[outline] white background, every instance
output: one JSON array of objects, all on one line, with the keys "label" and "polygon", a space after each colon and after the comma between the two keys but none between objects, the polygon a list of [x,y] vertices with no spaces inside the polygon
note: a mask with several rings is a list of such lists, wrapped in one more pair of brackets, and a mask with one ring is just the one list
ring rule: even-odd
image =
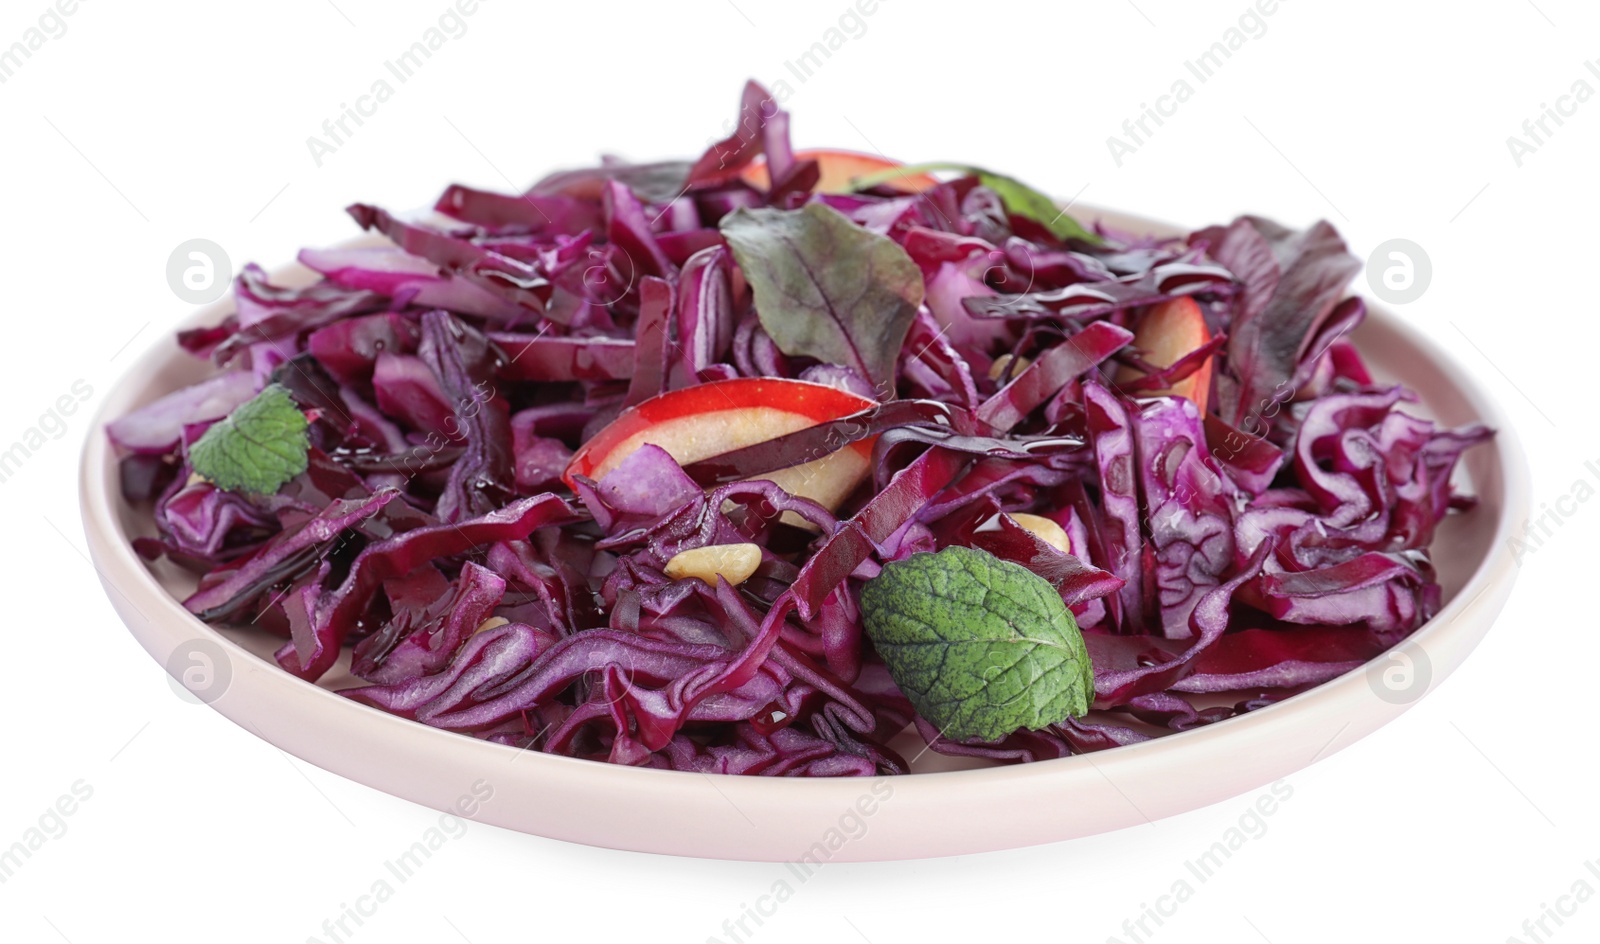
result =
[{"label": "white background", "polygon": [[[445,0],[297,0],[255,4],[83,2],[61,37],[49,41],[0,88],[4,340],[0,342],[0,443],[10,444],[80,378],[101,398],[127,363],[187,313],[164,277],[168,253],[194,236],[270,266],[354,232],[340,207],[357,199],[405,209],[427,203],[451,180],[504,191],[607,150],[638,159],[697,154],[733,113],[742,81],[788,79],[796,142],[996,166],[1057,194],[1197,226],[1253,210],[1299,226],[1326,216],[1362,256],[1390,237],[1414,239],[1433,259],[1432,287],[1400,313],[1450,350],[1505,403],[1532,453],[1536,508],[1567,493],[1600,453],[1594,422],[1597,333],[1592,289],[1600,101],[1587,102],[1518,168],[1505,140],[1588,73],[1600,12],[1578,0],[1487,0],[1457,4],[1287,0],[1207,84],[1182,67],[1237,22],[1245,0],[954,4],[885,0],[866,26],[804,84],[783,66],[834,26],[846,2],[484,3],[467,26],[319,169],[304,143],[439,18]],[[76,458],[90,421],[83,412],[0,487],[9,610],[0,644],[5,694],[0,846],[11,844],[80,779],[94,794],[0,890],[0,935],[18,941],[305,941],[380,876],[383,862],[419,838],[439,815],[293,760],[208,709],[179,699],[108,606],[85,557],[75,502]],[[1551,541],[1525,559],[1518,590],[1493,633],[1458,673],[1392,726],[1292,777],[1293,798],[1152,939],[1202,942],[1505,941],[1577,882],[1600,851],[1593,787],[1598,509],[1581,504]],[[757,932],[752,940],[907,942],[1024,934],[1029,939],[1104,942],[1158,895],[1256,799],[1254,793],[1158,823],[1073,843],[937,861],[828,866]],[[705,940],[783,874],[779,865],[676,859],[575,846],[472,824],[355,934],[354,941]],[[1194,97],[1118,168],[1105,139],[1183,76],[1196,85]],[[22,38],[45,0],[5,0],[0,47]],[[1553,939],[1600,939],[1600,902],[1587,902]]]}]

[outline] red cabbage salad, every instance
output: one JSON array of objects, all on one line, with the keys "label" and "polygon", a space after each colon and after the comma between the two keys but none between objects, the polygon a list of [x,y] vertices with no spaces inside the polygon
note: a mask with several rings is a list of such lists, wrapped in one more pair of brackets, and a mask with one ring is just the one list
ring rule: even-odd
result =
[{"label": "red cabbage salad", "polygon": [[1407,388],[1375,382],[1348,336],[1366,310],[1346,289],[1361,265],[1325,221],[1300,232],[1251,216],[1170,239],[1083,227],[1037,190],[989,169],[791,147],[786,113],[754,82],[745,90],[734,132],[692,162],[604,163],[547,177],[519,195],[450,186],[428,215],[349,206],[367,242],[299,255],[318,279],[292,288],[249,265],[236,280],[234,313],[177,340],[218,372],[110,423],[125,497],[153,519],[133,547],[199,575],[185,607],[205,622],[278,634],[277,663],[307,682],[349,667],[343,697],[423,724],[519,748],[627,765],[730,774],[825,776],[903,774],[921,749],[1015,763],[1113,748],[1220,721],[1278,702],[1362,665],[1422,626],[1442,602],[1428,548],[1443,517],[1473,504],[1450,484],[1460,454],[1492,433],[1420,419]]}]

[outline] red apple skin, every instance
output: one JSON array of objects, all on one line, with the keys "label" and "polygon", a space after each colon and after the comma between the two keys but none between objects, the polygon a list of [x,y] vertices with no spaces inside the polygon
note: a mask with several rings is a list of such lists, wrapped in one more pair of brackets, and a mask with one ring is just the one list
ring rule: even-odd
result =
[{"label": "red apple skin", "polygon": [[[878,156],[834,149],[797,150],[795,157],[797,161],[814,160],[818,162],[820,173],[819,181],[813,189],[814,193],[835,194],[850,192],[852,183],[857,178],[903,166],[900,162],[890,160]],[[909,193],[919,193],[937,185],[938,181],[925,174],[912,174],[887,182],[884,186]],[[740,173],[740,179],[753,187],[764,190],[771,186],[766,163],[753,163]]]},{"label": "red apple skin", "polygon": [[[1157,367],[1168,367],[1212,339],[1200,307],[1191,297],[1180,297],[1155,305],[1138,323],[1131,345],[1143,352],[1143,359]],[[1173,384],[1171,388],[1145,392],[1149,396],[1172,395],[1182,396],[1194,401],[1202,415],[1206,413],[1213,369],[1213,358],[1208,358],[1202,366],[1187,377]],[[1122,382],[1142,376],[1139,371],[1124,367],[1117,378]]]},{"label": "red apple skin", "polygon": [[[562,478],[571,488],[578,474],[598,480],[640,446],[651,442],[652,431],[660,435],[657,444],[683,465],[852,414],[876,405],[872,400],[836,388],[810,382],[776,378],[734,378],[660,394],[625,411],[575,452]],[[807,464],[765,475],[795,494],[835,509],[863,478],[869,468],[873,441],[869,437]]]}]

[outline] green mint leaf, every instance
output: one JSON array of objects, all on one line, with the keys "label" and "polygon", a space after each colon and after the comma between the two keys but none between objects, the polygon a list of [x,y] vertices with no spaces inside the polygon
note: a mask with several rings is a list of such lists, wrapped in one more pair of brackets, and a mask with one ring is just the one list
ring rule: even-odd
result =
[{"label": "green mint leaf", "polygon": [[969,165],[945,162],[931,162],[894,168],[855,179],[852,188],[858,192],[906,175],[942,171],[951,171],[978,178],[979,183],[997,194],[1009,213],[1031,219],[1043,225],[1058,239],[1074,239],[1093,244],[1102,243],[1102,239],[1083,226],[1047,195],[1011,177]]},{"label": "green mint leaf", "polygon": [[1044,225],[1056,238],[1065,240],[1070,238],[1097,244],[1101,239],[1089,231],[1047,195],[1011,177],[974,169],[982,185],[992,190],[1000,197],[1008,212],[1031,219]]},{"label": "green mint leaf", "polygon": [[867,583],[860,594],[865,628],[894,679],[921,716],[937,726],[948,739],[994,741],[1023,728],[1035,730],[1087,713],[1093,697],[1094,678],[1089,656],[1075,620],[1054,587],[1027,569],[981,550],[954,545],[936,553],[918,553],[905,560],[885,564],[880,575]]},{"label": "green mint leaf", "polygon": [[893,394],[896,362],[917,309],[923,300],[924,287],[919,267],[896,242],[861,227],[830,206],[814,203],[797,210],[740,209],[726,217],[719,227],[753,292],[758,319],[781,351],[790,356],[806,356],[856,369],[886,397]]},{"label": "green mint leaf", "polygon": [[252,399],[238,406],[225,418],[213,424],[189,450],[190,465],[197,474],[224,490],[266,495],[277,492],[282,485],[307,468],[309,447],[308,422],[286,388],[277,384],[270,384]]}]

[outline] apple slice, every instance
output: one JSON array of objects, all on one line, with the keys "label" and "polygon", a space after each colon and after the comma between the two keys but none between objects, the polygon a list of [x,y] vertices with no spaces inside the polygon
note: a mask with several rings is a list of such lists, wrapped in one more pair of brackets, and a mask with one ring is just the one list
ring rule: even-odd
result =
[{"label": "apple slice", "polygon": [[[819,163],[820,179],[812,191],[816,193],[835,194],[850,192],[853,181],[858,178],[903,166],[901,162],[894,161],[874,155],[831,149],[798,150],[794,155],[797,161],[814,160]],[[910,193],[918,193],[937,185],[938,181],[925,174],[909,174],[888,182],[884,186]],[[739,178],[753,187],[764,190],[771,185],[764,157],[745,168]]]},{"label": "apple slice", "polygon": [[[875,401],[822,384],[777,378],[734,378],[659,394],[623,412],[577,451],[562,477],[570,487],[576,474],[599,480],[644,444],[654,444],[685,465],[837,419],[876,405]],[[810,462],[761,475],[793,494],[835,511],[869,473],[873,441],[866,438]]]},{"label": "apple slice", "polygon": [[[1142,352],[1144,360],[1156,367],[1168,367],[1210,341],[1212,337],[1207,327],[1200,307],[1191,297],[1179,297],[1156,305],[1140,319],[1131,345]],[[1185,397],[1195,402],[1202,417],[1206,412],[1213,366],[1212,358],[1207,358],[1204,364],[1187,377],[1174,383],[1170,388],[1144,392],[1149,396],[1174,395]],[[1119,372],[1117,380],[1122,383],[1143,375],[1140,371],[1125,366]]]}]

